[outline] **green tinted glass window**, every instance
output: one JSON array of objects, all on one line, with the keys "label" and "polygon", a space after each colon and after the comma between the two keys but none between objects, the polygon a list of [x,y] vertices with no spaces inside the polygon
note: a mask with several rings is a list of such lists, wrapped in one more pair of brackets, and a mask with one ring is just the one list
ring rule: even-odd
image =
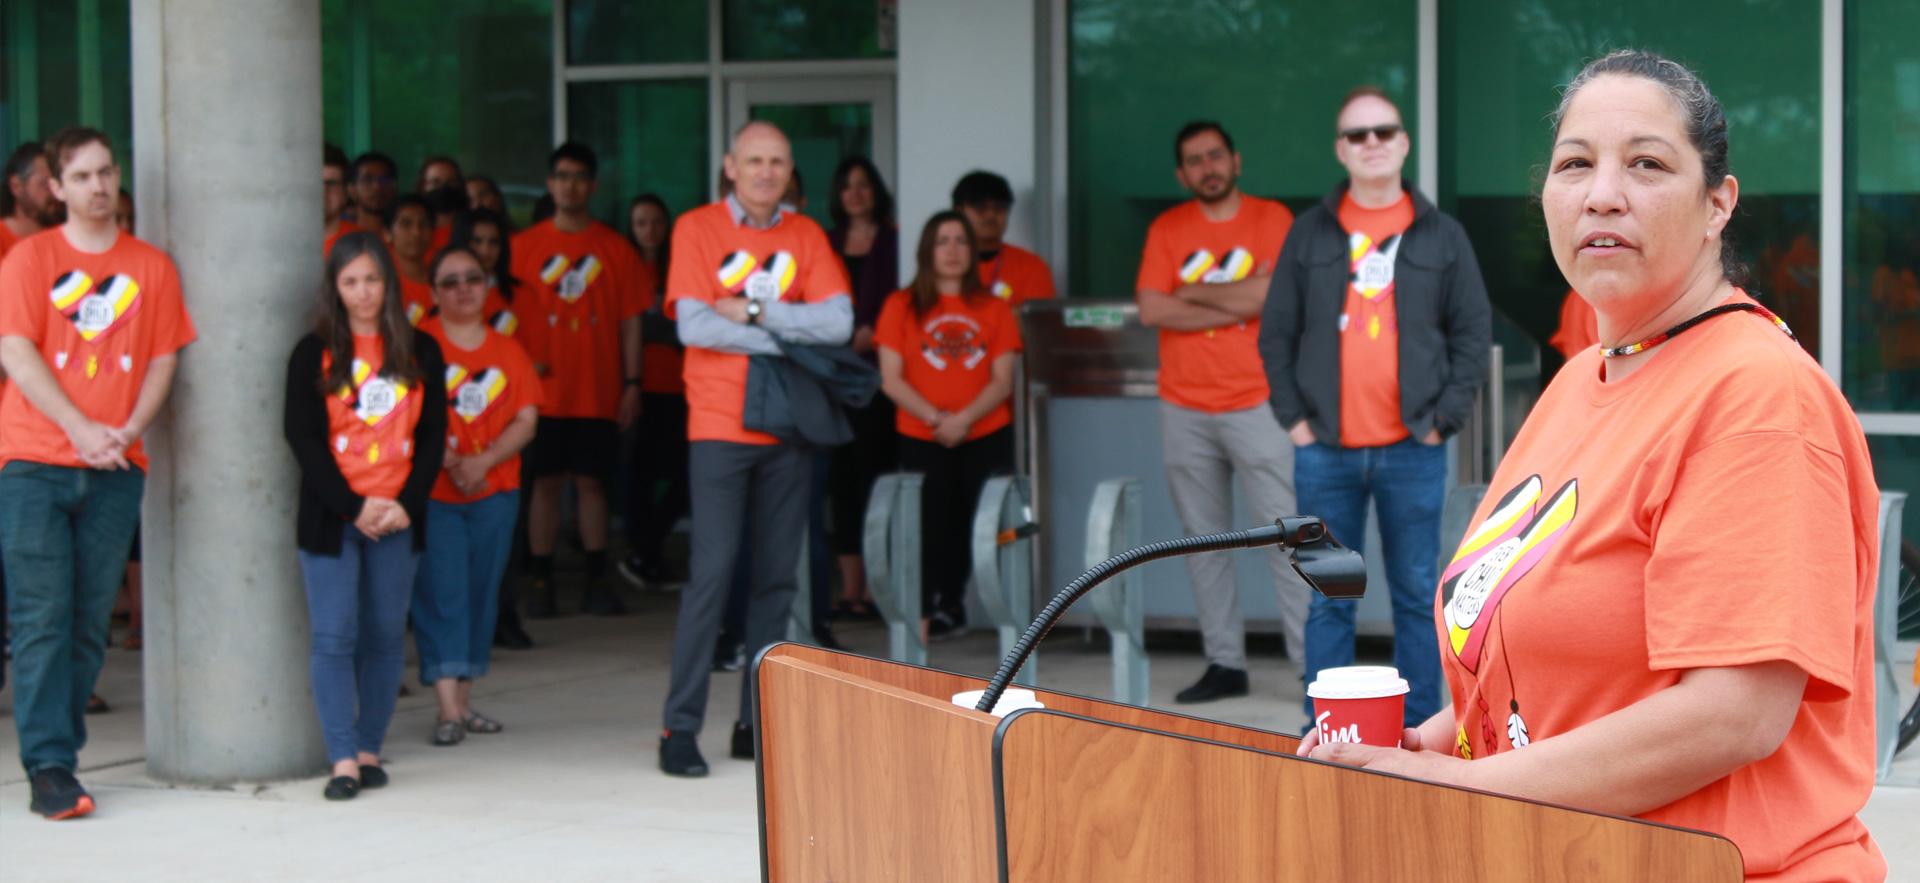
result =
[{"label": "green tinted glass window", "polygon": [[1341,98],[1354,86],[1373,83],[1388,92],[1413,120],[1417,39],[1416,3],[1411,0],[1363,0],[1341,4],[1306,4],[1267,0],[1200,7],[1129,0],[1071,0],[1069,104],[1069,225],[1073,296],[1131,297],[1146,228],[1159,212],[1189,197],[1174,179],[1173,136],[1190,119],[1215,119],[1232,135],[1243,162],[1241,189],[1259,196],[1284,198],[1297,212],[1332,188],[1344,173],[1333,157],[1334,120]]},{"label": "green tinted glass window", "polygon": [[10,152],[21,140],[47,138],[65,126],[84,125],[100,129],[111,137],[123,172],[123,185],[131,191],[132,158],[130,17],[128,0],[82,0],[78,2],[25,1],[0,4],[0,123],[0,153]]},{"label": "green tinted glass window", "polygon": [[[1567,287],[1547,246],[1540,209],[1533,197],[1550,151],[1550,115],[1559,100],[1559,89],[1589,60],[1617,47],[1635,47],[1662,53],[1697,70],[1722,102],[1729,122],[1730,162],[1740,185],[1740,204],[1729,235],[1752,268],[1749,289],[1783,316],[1810,349],[1818,340],[1818,239],[1820,4],[1789,0],[1744,0],[1736,3],[1676,4],[1666,0],[1630,0],[1602,5],[1565,0],[1538,0],[1518,13],[1506,4],[1447,4],[1440,20],[1441,204],[1461,221],[1472,238],[1494,306],[1543,344],[1554,331]],[[1548,350],[1549,369],[1559,363],[1558,355]]]},{"label": "green tinted glass window", "polygon": [[[1843,388],[1858,409],[1869,411],[1920,412],[1920,147],[1920,56],[1912,37],[1920,28],[1920,7],[1905,0],[1866,0],[1847,4],[1846,75],[1846,195],[1842,372]],[[1904,477],[1920,479],[1920,440],[1904,441]],[[1920,504],[1909,505],[1908,535],[1920,538]],[[1883,485],[1905,488],[1920,497],[1920,481],[1889,482],[1882,471]]]},{"label": "green tinted glass window", "polygon": [[724,57],[730,61],[799,60],[878,58],[894,56],[890,23],[883,28],[883,16],[890,16],[894,5],[870,0],[813,0],[807,3],[795,3],[790,0],[723,0],[723,33]]},{"label": "green tinted glass window", "polygon": [[662,0],[650,3],[636,3],[631,0],[566,0],[568,63],[578,65],[705,62],[708,48],[708,3],[703,0]]},{"label": "green tinted glass window", "polygon": [[595,148],[601,166],[592,205],[594,215],[625,232],[623,217],[632,198],[648,191],[659,194],[675,215],[706,202],[717,172],[708,165],[708,100],[705,79],[633,82],[579,83],[570,87],[568,97],[569,137]]},{"label": "green tinted glass window", "polygon": [[466,173],[493,176],[520,217],[543,190],[545,159],[552,146],[552,8],[549,0],[454,0],[439,4],[372,3],[367,0],[323,0],[323,89],[327,138],[351,154],[378,149],[397,160],[402,192],[412,190],[421,159],[434,153],[454,156]]}]

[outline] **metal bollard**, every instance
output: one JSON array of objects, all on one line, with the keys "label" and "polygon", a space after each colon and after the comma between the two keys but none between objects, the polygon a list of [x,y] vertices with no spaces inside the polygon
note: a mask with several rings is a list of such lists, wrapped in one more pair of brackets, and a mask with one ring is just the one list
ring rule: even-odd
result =
[{"label": "metal bollard", "polygon": [[[1144,647],[1144,592],[1138,569],[1121,574],[1091,592],[1091,601],[1111,639],[1114,698],[1121,703],[1145,706],[1149,699],[1148,661]],[[1138,479],[1122,478],[1103,480],[1095,489],[1087,523],[1086,566],[1091,568],[1115,554],[1138,546],[1140,529],[1140,485]]]},{"label": "metal bollard", "polygon": [[1885,782],[1891,774],[1896,749],[1900,717],[1903,711],[1898,683],[1900,669],[1893,658],[1897,636],[1900,552],[1903,524],[1903,511],[1907,496],[1906,492],[1882,488],[1880,492],[1880,570],[1874,606],[1876,701],[1876,782]]},{"label": "metal bollard", "polygon": [[896,473],[879,476],[873,487],[863,527],[863,552],[869,585],[888,632],[890,659],[907,664],[925,665],[928,651],[921,637],[921,557],[919,543],[921,519],[921,491],[924,477],[916,473]]},{"label": "metal bollard", "polygon": [[[1031,512],[1025,479],[1011,476],[991,477],[983,487],[972,525],[972,575],[982,604],[998,632],[1001,658],[1007,656],[1033,617],[1032,566],[1033,549]],[[1036,661],[1031,655],[1012,682],[1027,686],[1037,685]]]}]

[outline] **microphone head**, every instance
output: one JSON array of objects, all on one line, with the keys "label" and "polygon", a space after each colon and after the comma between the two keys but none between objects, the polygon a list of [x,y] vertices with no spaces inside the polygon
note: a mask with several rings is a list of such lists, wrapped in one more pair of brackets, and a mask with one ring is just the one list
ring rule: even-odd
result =
[{"label": "microphone head", "polygon": [[1289,561],[1294,570],[1314,589],[1329,599],[1358,599],[1364,595],[1367,579],[1365,562],[1361,555],[1342,545],[1318,523],[1319,530],[1290,530],[1298,541],[1289,547]]}]

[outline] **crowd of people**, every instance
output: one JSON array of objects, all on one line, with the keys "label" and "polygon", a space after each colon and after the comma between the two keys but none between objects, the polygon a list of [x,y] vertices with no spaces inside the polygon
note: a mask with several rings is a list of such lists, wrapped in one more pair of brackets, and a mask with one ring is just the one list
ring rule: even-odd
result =
[{"label": "crowd of people", "polygon": [[[1402,749],[1301,742],[1311,757],[1726,833],[1746,851],[1747,871],[1869,876],[1882,860],[1855,814],[1871,784],[1871,639],[1876,491],[1863,438],[1846,402],[1780,320],[1741,289],[1739,264],[1721,243],[1738,198],[1721,107],[1691,70],[1647,53],[1619,52],[1591,63],[1562,96],[1541,203],[1556,261],[1591,312],[1569,309],[1589,335],[1516,438],[1456,555],[1440,566],[1445,439],[1465,428],[1486,367],[1491,308],[1465,230],[1401,177],[1410,142],[1397,106],[1379,89],[1355,88],[1339,106],[1332,147],[1347,176],[1303,213],[1240,191],[1242,157],[1222,123],[1196,120],[1172,136],[1174,176],[1193,197],[1159,215],[1142,245],[1135,293],[1141,322],[1159,332],[1161,428],[1168,489],[1188,533],[1229,529],[1234,480],[1258,518],[1311,511],[1355,548],[1376,511],[1393,610],[1393,663],[1409,684]],[[870,611],[857,540],[873,477],[896,468],[924,474],[924,637],[964,631],[968,513],[988,476],[1014,470],[1011,392],[1022,343],[1016,307],[1055,294],[1046,262],[1004,240],[1014,192],[1001,176],[973,171],[918,232],[905,268],[890,193],[871,161],[848,156],[829,186],[831,233],[804,215],[789,140],[775,125],[754,121],[735,132],[721,171],[720,201],[674,213],[655,195],[634,196],[619,231],[591,216],[599,160],[585,144],[563,143],[549,156],[545,201],[531,226],[515,231],[493,182],[432,156],[403,196],[390,157],[325,152],[325,270],[311,328],[287,360],[283,428],[301,476],[295,541],[310,610],[312,690],[332,768],[328,799],[390,783],[380,760],[411,634],[438,707],[434,745],[504,729],[470,702],[493,647],[528,643],[518,618],[555,616],[554,563],[569,500],[586,568],[581,613],[623,613],[610,571],[653,586],[674,582],[662,543],[684,512],[691,524],[658,757],[664,773],[699,777],[711,675],[780,638],[795,599],[801,543],[812,543],[816,609],[848,616]],[[195,338],[170,260],[119,227],[118,167],[105,134],[70,128],[22,163],[10,162],[0,281],[0,530],[13,632],[15,716],[37,813],[64,819],[94,808],[73,772],[142,493],[141,433],[164,403],[179,351]],[[1188,558],[1208,667],[1175,701],[1200,702],[1250,692],[1243,623],[1227,558]],[[1274,554],[1287,651],[1307,679],[1354,660],[1354,603],[1314,596]],[[754,758],[752,692],[743,678],[730,755]],[[609,508],[624,497],[628,558],[609,562]],[[526,597],[502,590],[518,535],[524,548]],[[835,645],[825,614],[815,638]],[[1768,530],[1788,521],[1828,530]]]}]

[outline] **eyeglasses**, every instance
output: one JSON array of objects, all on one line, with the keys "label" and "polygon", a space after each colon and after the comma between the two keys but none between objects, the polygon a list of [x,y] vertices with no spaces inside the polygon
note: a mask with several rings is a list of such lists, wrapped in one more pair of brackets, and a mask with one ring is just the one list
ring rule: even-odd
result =
[{"label": "eyeglasses", "polygon": [[472,286],[484,285],[488,279],[484,274],[476,271],[465,275],[450,275],[439,279],[434,283],[438,289],[448,291],[454,290],[463,285]]},{"label": "eyeglasses", "polygon": [[1358,146],[1366,143],[1370,134],[1383,143],[1391,140],[1403,131],[1403,126],[1396,124],[1386,124],[1372,127],[1361,127],[1341,130],[1338,134],[1351,145]]}]

